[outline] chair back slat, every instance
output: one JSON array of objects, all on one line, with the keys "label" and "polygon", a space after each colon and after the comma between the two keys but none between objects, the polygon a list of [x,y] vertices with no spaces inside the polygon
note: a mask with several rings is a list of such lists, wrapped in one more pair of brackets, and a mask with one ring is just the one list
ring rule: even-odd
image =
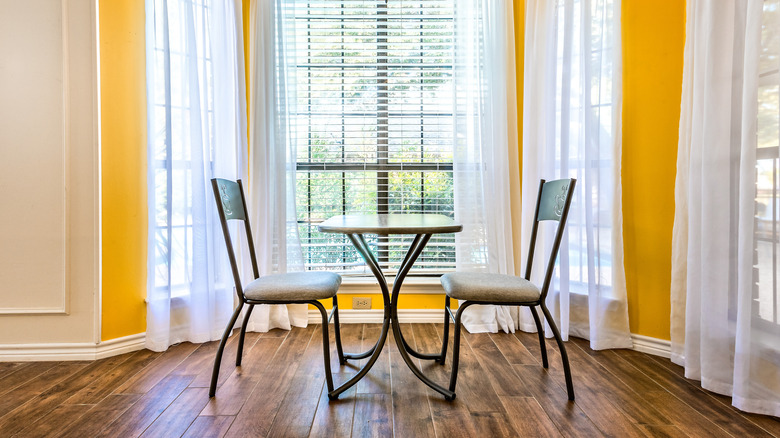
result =
[{"label": "chair back slat", "polygon": [[[532,269],[538,230],[538,220],[533,220],[532,231],[530,239],[526,265],[525,279],[530,281]],[[543,189],[545,185],[545,180],[541,178],[535,207],[534,218],[538,218],[542,196]]]},{"label": "chair back slat", "polygon": [[244,208],[244,204],[241,189],[237,182],[219,178],[214,178],[215,183],[218,190],[215,194],[222,209],[226,220],[246,220],[247,216]]},{"label": "chair back slat", "polygon": [[549,220],[560,221],[562,217],[567,198],[574,185],[574,179],[561,179],[559,180],[549,181],[543,184],[540,196],[536,218],[537,221],[544,221]]},{"label": "chair back slat", "polygon": [[253,240],[249,222],[246,213],[246,204],[241,180],[233,181],[217,178],[213,178],[211,181],[218,213],[220,220],[227,251],[239,300],[243,300],[243,290],[237,262],[228,226],[228,220],[242,220],[244,223],[249,251],[255,278],[259,277],[257,262],[254,250]]},{"label": "chair back slat", "polygon": [[573,178],[569,179],[550,181],[544,183],[540,195],[540,210],[537,214],[536,225],[539,221],[552,220],[558,222],[557,228],[550,255],[546,269],[544,281],[541,290],[541,300],[545,299],[548,292],[565,227],[577,180]]}]

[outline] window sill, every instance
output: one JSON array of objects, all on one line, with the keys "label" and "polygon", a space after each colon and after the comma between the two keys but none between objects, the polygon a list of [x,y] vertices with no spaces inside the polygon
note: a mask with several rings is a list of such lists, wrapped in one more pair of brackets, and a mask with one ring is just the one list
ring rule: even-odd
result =
[{"label": "window sill", "polygon": [[[402,290],[402,294],[445,294],[438,277],[408,277],[404,279]],[[375,278],[367,276],[343,276],[340,291],[344,293],[380,293],[378,281]],[[388,277],[388,286],[391,290],[396,277]]]}]

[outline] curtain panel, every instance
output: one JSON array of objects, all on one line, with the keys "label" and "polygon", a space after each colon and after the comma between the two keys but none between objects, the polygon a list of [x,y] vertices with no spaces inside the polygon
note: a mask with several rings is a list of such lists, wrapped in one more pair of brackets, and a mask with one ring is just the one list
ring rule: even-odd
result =
[{"label": "curtain panel", "polygon": [[[518,140],[516,121],[517,110],[515,77],[513,2],[504,0],[457,0],[455,4],[455,44],[454,95],[453,99],[455,140],[453,155],[455,219],[464,225],[463,231],[456,234],[456,270],[471,272],[489,272],[513,275],[515,271],[515,250],[518,246],[518,226],[520,199]],[[493,305],[469,307],[462,316],[463,325],[470,332],[514,332],[517,309]]]},{"label": "curtain panel", "polygon": [[751,0],[726,3],[708,0],[690,0],[687,6],[686,40],[675,197],[676,204],[673,237],[671,300],[672,361],[685,367],[685,377],[700,380],[703,388],[732,397],[733,405],[745,411],[780,416],[780,321],[778,317],[777,269],[778,163],[778,98],[780,46],[778,1]]},{"label": "curtain panel", "polygon": [[146,347],[154,351],[163,351],[170,345],[184,341],[203,342],[219,339],[232,311],[234,295],[230,270],[209,179],[213,177],[237,178],[245,162],[246,140],[246,114],[240,1],[146,0],[146,25],[148,160],[148,263]]},{"label": "curtain panel", "polygon": [[[529,0],[526,4],[525,64],[524,80],[522,201],[523,220],[522,241],[523,258],[527,255],[539,180],[575,177],[578,181],[547,302],[565,340],[571,335],[589,339],[592,349],[628,348],[632,346],[629,329],[623,257],[621,173],[621,122],[622,100],[620,14],[620,0]],[[531,280],[541,281],[553,240],[552,230],[539,230]],[[523,308],[516,322],[521,330],[536,332],[530,312]]]},{"label": "curtain panel", "polygon": [[[297,100],[294,63],[295,57],[294,2],[287,0],[258,0],[252,2],[250,32],[251,61],[249,173],[248,206],[260,275],[300,271],[304,269],[296,212],[295,194],[296,178],[296,140],[295,115]],[[264,332],[274,328],[290,329],[294,326],[305,327],[308,322],[308,306],[304,304],[260,305],[256,307],[248,323],[248,330]],[[252,273],[248,256],[246,254],[244,272]]]}]

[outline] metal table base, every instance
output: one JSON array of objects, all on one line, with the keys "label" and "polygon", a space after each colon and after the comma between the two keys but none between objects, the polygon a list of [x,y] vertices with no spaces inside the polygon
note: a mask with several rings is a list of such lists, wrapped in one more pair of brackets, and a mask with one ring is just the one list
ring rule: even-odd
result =
[{"label": "metal table base", "polygon": [[366,364],[360,369],[358,373],[346,382],[328,393],[329,399],[334,400],[342,393],[360,381],[370,370],[376,362],[387,338],[388,332],[392,328],[395,342],[403,360],[416,377],[430,387],[444,396],[448,400],[455,399],[455,393],[434,382],[422,373],[412,360],[411,356],[424,360],[433,360],[443,364],[445,358],[448,333],[444,333],[444,340],[441,352],[435,355],[419,353],[408,345],[404,338],[399,324],[397,307],[400,290],[406,276],[433,234],[416,234],[396,276],[391,294],[384,274],[375,255],[371,252],[363,234],[354,233],[347,235],[374,275],[379,283],[384,303],[384,311],[382,328],[380,336],[376,344],[370,349],[362,353],[352,354],[344,352],[344,359],[351,360],[369,358]]}]

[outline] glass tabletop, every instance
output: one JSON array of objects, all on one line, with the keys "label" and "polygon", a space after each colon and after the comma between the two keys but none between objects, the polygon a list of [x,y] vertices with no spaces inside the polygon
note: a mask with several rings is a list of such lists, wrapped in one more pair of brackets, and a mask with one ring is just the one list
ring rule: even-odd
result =
[{"label": "glass tabletop", "polygon": [[403,234],[432,234],[460,232],[464,228],[461,224],[442,214],[423,213],[421,214],[379,214],[334,216],[319,224],[318,228],[321,232],[351,234],[376,234],[380,235]]}]

